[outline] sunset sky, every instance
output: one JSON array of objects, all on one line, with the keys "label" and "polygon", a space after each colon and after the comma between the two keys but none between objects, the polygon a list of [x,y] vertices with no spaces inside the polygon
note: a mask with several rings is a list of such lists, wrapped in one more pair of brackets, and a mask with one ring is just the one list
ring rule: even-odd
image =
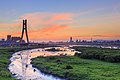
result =
[{"label": "sunset sky", "polygon": [[116,39],[120,39],[120,0],[1,0],[0,3],[0,38],[6,38],[6,35],[10,34],[14,36],[21,36],[22,22],[23,19],[27,19],[28,21],[28,27],[29,37],[31,41],[51,41],[49,40],[55,41],[68,40],[71,36],[75,39],[90,39],[91,37],[94,39],[108,39],[106,40],[111,39],[109,40]]}]

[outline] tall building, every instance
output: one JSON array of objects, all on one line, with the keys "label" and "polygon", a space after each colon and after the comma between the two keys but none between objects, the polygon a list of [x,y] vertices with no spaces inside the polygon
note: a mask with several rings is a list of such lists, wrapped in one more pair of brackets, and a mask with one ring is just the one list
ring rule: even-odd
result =
[{"label": "tall building", "polygon": [[7,35],[7,41],[11,41],[12,39],[11,35]]},{"label": "tall building", "polygon": [[73,41],[72,37],[70,37],[70,43],[74,42]]},{"label": "tall building", "polygon": [[93,38],[91,36],[91,42],[93,42]]}]

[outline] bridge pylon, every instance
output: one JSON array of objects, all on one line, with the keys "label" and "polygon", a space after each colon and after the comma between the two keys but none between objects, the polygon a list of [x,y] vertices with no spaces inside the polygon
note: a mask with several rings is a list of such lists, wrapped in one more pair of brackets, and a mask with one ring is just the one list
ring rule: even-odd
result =
[{"label": "bridge pylon", "polygon": [[23,26],[22,30],[21,41],[20,41],[21,43],[24,35],[25,32],[26,35],[27,43],[29,43],[28,33],[27,28],[27,19],[23,20]]}]

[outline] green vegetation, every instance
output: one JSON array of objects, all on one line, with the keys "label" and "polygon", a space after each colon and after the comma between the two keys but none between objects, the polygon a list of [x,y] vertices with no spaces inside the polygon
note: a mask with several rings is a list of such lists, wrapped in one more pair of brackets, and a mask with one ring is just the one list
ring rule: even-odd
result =
[{"label": "green vegetation", "polygon": [[[61,77],[61,78],[64,78],[68,80],[120,80],[120,63],[118,63],[120,61],[120,50],[113,50],[113,49],[90,48],[90,47],[73,47],[75,50],[80,51],[82,52],[82,54],[79,53],[76,53],[76,56],[53,56],[53,57],[39,57],[34,59],[34,58],[32,64],[37,67],[37,68],[46,73],[51,74]],[[12,55],[14,53],[20,50],[26,49],[26,47],[22,47],[21,49],[20,47],[4,47],[4,48],[0,47],[0,80],[16,80],[12,78],[12,76],[11,73],[9,72],[8,67],[9,63],[9,59]],[[117,63],[109,63],[109,62],[117,62]],[[109,61],[109,62],[103,62],[103,61]],[[82,59],[82,58],[87,58],[87,59]],[[29,46],[29,49],[33,48],[33,47],[30,48]],[[100,61],[100,60],[103,60],[103,61]],[[96,59],[98,59],[97,61]]]},{"label": "green vegetation", "polygon": [[0,80],[15,80],[11,78],[11,74],[8,69],[9,61],[9,59],[14,51],[13,49],[4,48],[0,48]]},{"label": "green vegetation", "polygon": [[72,47],[76,50],[81,52],[83,53],[77,53],[74,55],[81,57],[81,58],[90,59],[96,59],[105,61],[110,62],[120,62],[120,50],[119,49],[115,50],[117,49],[107,49],[103,48],[105,49],[101,48],[89,47]]},{"label": "green vegetation", "polygon": [[36,67],[42,71],[46,73],[51,74],[58,76],[62,78],[66,78],[68,80],[120,80],[120,63],[110,63],[97,60],[83,59],[79,58],[81,57],[73,56],[54,56],[52,57],[40,57],[33,59],[33,60],[32,64]]},{"label": "green vegetation", "polygon": [[11,74],[8,69],[8,66],[10,62],[9,60],[13,53],[14,53],[20,50],[26,49],[26,47],[21,48],[19,47],[13,47],[15,48],[11,47],[0,47],[0,80],[16,80],[14,79],[13,79]]},{"label": "green vegetation", "polygon": [[39,48],[39,46],[28,46],[30,47],[24,46],[20,47],[16,46],[17,47],[0,47],[0,80],[14,80],[16,79],[12,78],[12,76],[9,70],[8,71],[8,66],[10,62],[9,58],[10,59],[11,56],[12,58],[12,54],[18,51],[26,49],[30,49]]}]

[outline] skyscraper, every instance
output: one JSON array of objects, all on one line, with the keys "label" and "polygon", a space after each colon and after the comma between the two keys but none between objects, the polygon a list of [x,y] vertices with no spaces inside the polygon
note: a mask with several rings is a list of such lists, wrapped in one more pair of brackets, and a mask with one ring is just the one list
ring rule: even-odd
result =
[{"label": "skyscraper", "polygon": [[11,35],[7,35],[7,41],[11,41],[12,37],[11,39]]},{"label": "skyscraper", "polygon": [[70,39],[70,43],[74,42],[73,41],[71,36]]}]

